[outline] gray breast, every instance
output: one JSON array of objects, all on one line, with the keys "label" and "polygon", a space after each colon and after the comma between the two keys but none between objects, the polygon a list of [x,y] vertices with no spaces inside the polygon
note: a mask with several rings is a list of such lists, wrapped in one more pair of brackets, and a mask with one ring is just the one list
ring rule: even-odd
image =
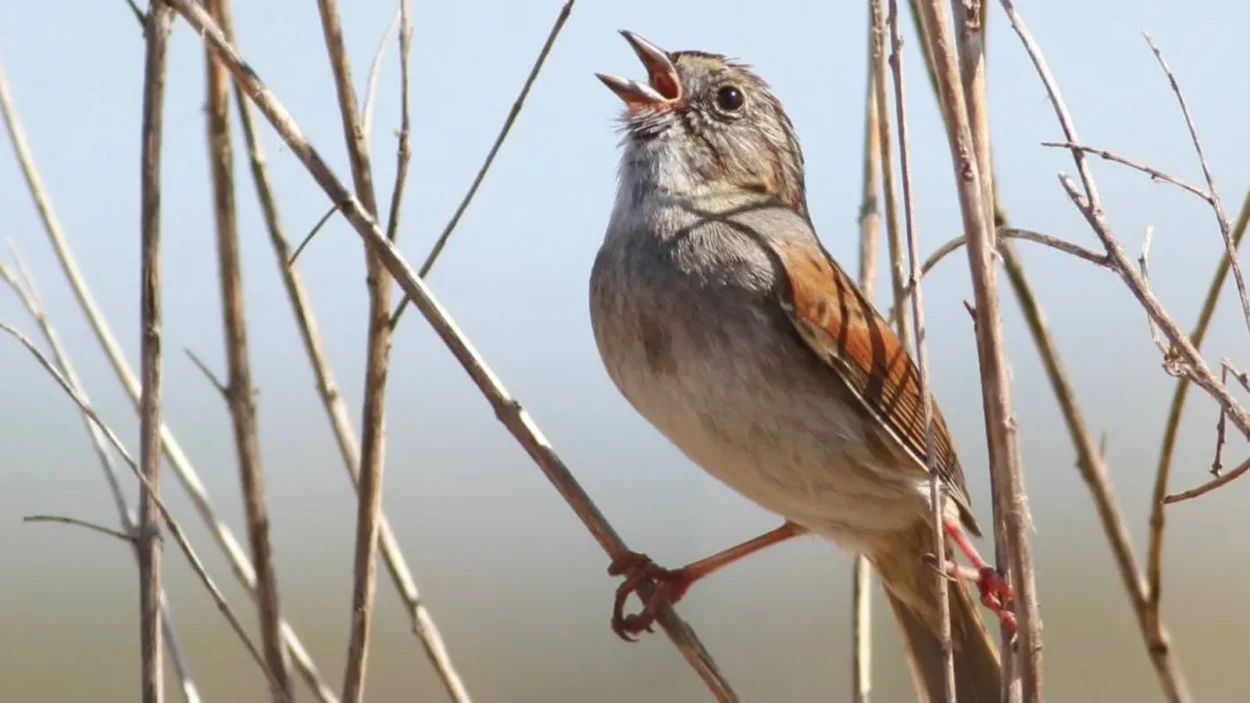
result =
[{"label": "gray breast", "polygon": [[600,352],[610,377],[635,409],[698,465],[755,503],[857,549],[854,538],[866,531],[898,529],[921,508],[923,483],[910,473],[894,470],[898,455],[878,434],[832,371],[805,346],[780,307],[775,290],[778,273],[775,262],[750,232],[716,221],[700,220],[673,236],[657,237],[648,229],[610,232],[596,260],[591,279],[591,319]]}]

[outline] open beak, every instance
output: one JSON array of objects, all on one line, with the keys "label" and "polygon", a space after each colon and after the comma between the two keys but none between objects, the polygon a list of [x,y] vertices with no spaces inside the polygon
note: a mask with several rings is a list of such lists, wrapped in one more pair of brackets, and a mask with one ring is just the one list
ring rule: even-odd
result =
[{"label": "open beak", "polygon": [[628,31],[620,30],[622,35],[634,50],[648,72],[648,82],[645,83],[612,75],[596,74],[598,78],[630,107],[649,107],[672,103],[680,99],[682,92],[676,68],[666,52],[638,36]]}]

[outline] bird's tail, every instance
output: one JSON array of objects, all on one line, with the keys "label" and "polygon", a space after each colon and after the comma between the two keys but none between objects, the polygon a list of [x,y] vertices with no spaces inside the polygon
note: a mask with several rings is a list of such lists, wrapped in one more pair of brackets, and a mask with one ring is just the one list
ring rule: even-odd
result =
[{"label": "bird's tail", "polygon": [[[932,554],[932,532],[926,521],[891,542],[893,549],[869,556],[879,574],[892,612],[899,626],[913,680],[921,703],[943,700],[944,678],[940,641],[936,575],[926,556]],[[977,604],[964,581],[951,581],[948,587],[957,700],[961,703],[996,703],[1000,700],[1001,668],[997,649],[979,614]],[[951,558],[949,544],[946,557]]]}]

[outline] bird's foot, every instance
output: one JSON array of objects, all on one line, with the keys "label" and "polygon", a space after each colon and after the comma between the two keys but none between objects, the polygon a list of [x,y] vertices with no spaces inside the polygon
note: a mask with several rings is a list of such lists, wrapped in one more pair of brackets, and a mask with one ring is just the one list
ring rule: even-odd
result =
[{"label": "bird's foot", "polygon": [[[617,589],[611,625],[614,632],[626,641],[636,641],[636,636],[645,631],[649,632],[660,608],[666,605],[672,605],[682,598],[696,578],[688,569],[669,570],[658,566],[644,553],[628,552],[613,560],[607,571],[612,576],[625,576],[624,580]],[[637,613],[625,614],[625,605],[630,595],[636,591],[643,602],[643,608]],[[641,590],[649,586],[650,593],[644,596]]]}]

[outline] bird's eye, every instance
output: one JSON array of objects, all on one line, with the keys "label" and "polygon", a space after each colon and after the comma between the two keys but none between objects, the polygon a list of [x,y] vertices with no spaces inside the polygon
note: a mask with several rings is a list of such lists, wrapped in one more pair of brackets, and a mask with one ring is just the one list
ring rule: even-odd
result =
[{"label": "bird's eye", "polygon": [[736,112],[742,108],[745,102],[745,97],[742,92],[738,87],[731,85],[725,85],[720,88],[716,95],[717,106],[726,112]]}]

